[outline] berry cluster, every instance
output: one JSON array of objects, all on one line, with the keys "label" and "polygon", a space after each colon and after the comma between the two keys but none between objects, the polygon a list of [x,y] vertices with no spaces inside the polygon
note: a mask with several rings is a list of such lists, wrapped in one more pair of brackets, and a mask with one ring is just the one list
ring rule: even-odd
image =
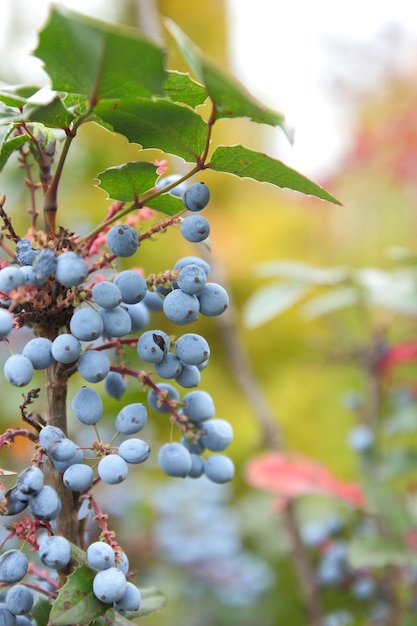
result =
[{"label": "berry cluster", "polygon": [[[136,253],[142,238],[132,225],[120,223],[106,228],[105,248],[98,248],[96,240],[83,241],[67,232],[49,236],[39,233],[31,238],[16,238],[16,263],[4,264],[0,271],[0,338],[8,347],[11,331],[24,327],[32,329],[33,334],[19,353],[11,353],[4,363],[4,377],[17,388],[29,385],[38,369],[65,386],[70,376],[78,374],[82,381],[70,404],[73,415],[80,423],[93,429],[92,445],[83,449],[55,422],[49,423],[38,416],[35,426],[38,432],[29,434],[36,446],[32,464],[19,472],[15,484],[3,494],[2,515],[17,515],[27,509],[34,521],[25,534],[15,529],[14,536],[28,540],[36,548],[42,565],[57,571],[70,571],[74,556],[71,542],[59,532],[57,522],[63,508],[61,487],[73,494],[76,509],[84,499],[98,512],[99,507],[93,496],[93,487],[100,481],[112,485],[127,479],[129,465],[142,463],[150,457],[150,445],[135,435],[146,426],[149,409],[169,415],[171,422],[179,427],[179,440],[162,445],[158,454],[159,467],[169,476],[198,478],[204,474],[213,483],[226,483],[234,477],[233,461],[223,453],[233,439],[232,427],[227,421],[216,417],[213,399],[208,392],[194,388],[181,396],[179,389],[190,389],[199,386],[202,371],[209,363],[210,347],[204,337],[194,332],[181,333],[175,338],[158,328],[147,329],[152,313],[163,315],[171,322],[181,326],[194,322],[199,315],[218,316],[229,306],[227,293],[221,285],[209,281],[210,264],[196,256],[182,257],[172,269],[147,277],[137,270],[116,270],[117,257],[130,257]],[[127,557],[119,547],[99,512],[96,518],[102,529],[101,537],[86,548],[86,565],[96,571],[91,588],[95,598],[121,612],[137,610],[141,602],[140,591],[125,578],[128,573]],[[193,214],[207,206],[210,195],[205,183],[196,183],[187,188],[183,196],[184,207],[192,214],[174,216],[161,225],[161,231],[169,224],[181,223],[181,232],[188,241],[199,242],[207,238],[210,228],[206,219]],[[91,385],[103,383],[106,394],[118,400],[122,398],[129,378],[137,379],[148,391],[147,403],[130,403],[121,408],[114,421],[114,433],[110,441],[102,441],[98,427],[104,411],[102,396]],[[11,549],[0,556],[0,582],[12,586],[7,594],[17,594],[28,569],[28,559],[22,551]],[[154,373],[128,367],[128,349],[134,349],[133,358],[153,367]],[[23,406],[22,417],[27,420],[26,408],[38,395],[32,389]],[[59,474],[58,484],[50,485],[44,481],[53,471]],[[14,433],[3,436],[2,444],[14,439]],[[11,599],[6,610],[13,614]],[[170,382],[156,382],[155,376]],[[124,439],[117,446],[117,437]]]}]

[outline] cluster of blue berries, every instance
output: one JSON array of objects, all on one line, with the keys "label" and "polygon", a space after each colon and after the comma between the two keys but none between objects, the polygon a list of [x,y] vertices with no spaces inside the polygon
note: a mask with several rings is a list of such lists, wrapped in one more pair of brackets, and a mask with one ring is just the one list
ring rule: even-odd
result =
[{"label": "cluster of blue berries", "polygon": [[[0,268],[0,339],[7,345],[14,343],[11,332],[24,326],[35,331],[19,353],[11,353],[4,363],[4,376],[9,383],[17,387],[29,386],[38,370],[59,369],[68,376],[77,373],[83,381],[71,401],[72,413],[81,424],[93,427],[96,438],[91,444],[91,459],[60,427],[40,422],[37,452],[30,466],[20,472],[14,485],[3,495],[2,514],[17,515],[27,509],[33,518],[47,527],[48,532],[38,538],[38,554],[43,565],[56,571],[70,567],[72,556],[71,543],[64,537],[53,533],[53,524],[63,509],[58,490],[44,482],[45,470],[51,467],[61,473],[63,486],[74,493],[75,498],[87,493],[99,481],[116,485],[127,478],[129,465],[142,463],[150,457],[150,446],[136,435],[147,424],[148,410],[169,414],[180,430],[179,441],[162,444],[158,454],[159,467],[169,476],[197,478],[204,475],[214,483],[226,483],[234,477],[233,461],[223,453],[232,441],[233,431],[229,422],[215,416],[214,401],[208,392],[196,389],[210,357],[210,346],[203,336],[194,332],[181,333],[175,339],[159,328],[146,330],[152,313],[159,311],[172,323],[182,326],[194,322],[199,315],[216,316],[224,312],[229,302],[226,290],[217,283],[209,281],[210,265],[196,256],[183,257],[170,269],[151,281],[135,270],[114,271],[114,259],[134,256],[140,244],[138,233],[131,225],[117,224],[109,229],[106,236],[108,251],[101,259],[88,258],[82,248],[68,246],[71,237],[33,243],[24,237],[16,242],[16,263]],[[92,591],[96,598],[121,612],[138,610],[141,600],[140,591],[126,579],[126,555],[119,553],[105,539],[89,544],[86,553],[87,565],[96,570]],[[149,387],[147,405],[138,402],[124,405],[115,417],[115,434],[108,444],[100,440],[97,425],[103,415],[103,397],[91,386],[102,382],[108,395],[118,400],[122,398],[132,371],[117,362],[121,347],[125,350],[136,346],[136,354],[142,362],[154,368],[154,375],[168,382],[154,382],[153,375],[134,370],[134,377]],[[205,183],[196,183],[185,190],[182,202],[191,215],[180,218],[182,235],[190,242],[203,242],[210,233],[209,222],[198,213],[207,205],[210,195]],[[0,603],[0,613],[7,611],[13,615],[13,596],[26,587],[21,582],[28,570],[28,561],[23,551],[11,549],[0,556],[0,583],[11,584],[5,609]],[[182,396],[178,388],[193,389]],[[118,435],[124,439],[119,445],[113,445]],[[99,274],[103,267],[107,271],[104,277]]]}]

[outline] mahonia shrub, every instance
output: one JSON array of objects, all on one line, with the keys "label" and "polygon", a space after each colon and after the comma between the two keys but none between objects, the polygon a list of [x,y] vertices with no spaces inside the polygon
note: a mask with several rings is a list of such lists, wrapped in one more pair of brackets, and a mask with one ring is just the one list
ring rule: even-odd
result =
[{"label": "mahonia shrub", "polygon": [[[212,128],[222,118],[247,117],[257,123],[285,127],[283,116],[259,104],[244,88],[203,55],[174,23],[167,24],[194,76],[167,69],[165,51],[138,32],[106,24],[54,7],[41,33],[35,55],[42,60],[51,84],[42,104],[32,97],[39,89],[27,86],[1,88],[1,122],[0,169],[16,152],[31,202],[26,232],[16,232],[11,218],[16,209],[0,198],[4,257],[0,269],[0,335],[5,355],[3,383],[23,389],[19,422],[0,436],[1,446],[11,450],[19,437],[30,441],[32,453],[18,473],[9,470],[4,456],[1,513],[8,530],[0,557],[0,582],[4,590],[0,613],[3,624],[56,624],[124,624],[163,605],[165,597],[155,589],[142,589],[130,571],[129,558],[119,543],[94,487],[101,482],[111,486],[129,479],[129,467],[147,462],[151,452],[145,436],[148,417],[157,412],[171,422],[171,438],[154,453],[162,473],[175,478],[207,479],[218,485],[233,480],[234,463],[226,451],[234,436],[230,423],[216,415],[215,400],[200,384],[210,360],[210,345],[195,325],[200,317],[222,315],[229,305],[228,293],[210,274],[210,263],[198,255],[179,258],[173,267],[162,272],[140,267],[140,249],[172,226],[179,226],[178,236],[209,251],[210,222],[203,214],[211,199],[208,185],[192,177],[208,169],[286,187],[338,203],[328,192],[276,159],[241,146],[218,146],[211,152]],[[94,123],[139,145],[140,159],[97,173],[98,184],[111,201],[100,223],[83,236],[59,225],[57,216],[59,183],[68,167],[67,156],[81,126]],[[99,427],[103,412],[103,393],[122,402],[111,433]],[[146,402],[122,403],[127,384],[146,392]],[[68,437],[67,414],[76,419],[85,445]],[[169,156],[178,157],[190,166],[184,175],[169,171]],[[157,161],[146,162],[146,148],[158,148],[165,156]],[[174,337],[163,330],[166,321],[179,329]],[[44,373],[42,389],[32,385],[40,370]],[[15,337],[24,331],[20,351],[14,351]],[[91,541],[87,521],[96,526],[97,539]],[[68,398],[68,380],[73,379],[76,392]],[[160,316],[157,328],[149,322],[154,311]],[[45,408],[39,413],[34,407],[41,396]],[[124,269],[123,260],[132,261],[132,269]]]}]

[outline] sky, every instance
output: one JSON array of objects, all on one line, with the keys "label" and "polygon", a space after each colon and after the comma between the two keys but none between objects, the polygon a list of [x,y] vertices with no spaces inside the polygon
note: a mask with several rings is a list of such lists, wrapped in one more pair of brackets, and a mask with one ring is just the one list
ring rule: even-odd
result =
[{"label": "sky", "polygon": [[[334,0],[256,0],[256,11],[252,0],[227,0],[230,30],[229,39],[230,68],[251,92],[267,105],[284,113],[295,134],[294,143],[291,147],[280,132],[272,131],[273,145],[268,147],[269,153],[309,176],[326,175],[332,171],[345,147],[353,124],[352,111],[347,102],[337,98],[329,86],[338,74],[348,80],[371,84],[384,79],[384,73],[375,69],[374,57],[381,53],[383,33],[395,32],[395,28],[402,33],[401,42],[390,40],[382,52],[392,65],[405,66],[417,53],[417,21],[415,17],[415,2],[410,0]],[[42,73],[36,61],[29,63],[26,54],[36,46],[36,33],[46,18],[50,1],[44,0],[2,0],[2,19],[0,23],[0,43],[1,75],[20,75],[20,82],[41,79]],[[102,13],[102,0],[63,0],[63,4],[92,15]],[[361,49],[362,58],[349,66],[349,55],[337,56],[339,45]],[[12,19],[19,20],[24,34],[19,38],[10,38],[10,24]],[[114,17],[115,3],[107,0],[103,17],[110,20]],[[22,74],[23,60],[26,74]]]}]

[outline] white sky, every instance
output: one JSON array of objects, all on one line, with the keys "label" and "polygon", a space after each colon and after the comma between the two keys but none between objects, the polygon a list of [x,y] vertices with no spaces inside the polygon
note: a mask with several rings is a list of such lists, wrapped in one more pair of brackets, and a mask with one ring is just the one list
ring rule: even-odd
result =
[{"label": "white sky", "polygon": [[[408,34],[411,45],[394,48],[391,61],[400,65],[405,63],[411,49],[417,52],[417,9],[415,0],[284,0],[227,0],[230,19],[230,54],[232,69],[238,77],[260,100],[284,113],[289,123],[295,130],[295,144],[290,148],[277,130],[275,143],[268,151],[309,176],[327,173],[336,161],[349,135],[351,122],[349,110],[333,97],[325,87],[328,76],[335,70],[334,41],[368,43],[369,60],[374,52],[376,36],[390,24],[398,24]],[[2,13],[0,28],[0,75],[14,76],[20,70],[20,80],[36,82],[41,75],[37,61],[29,65],[26,54],[36,46],[36,32],[45,20],[50,2],[46,0],[1,0]],[[117,5],[116,1],[86,0],[63,0],[64,5],[112,20]],[[18,40],[8,37],[12,20],[18,20],[26,35]],[[352,70],[348,66],[338,68],[345,76],[351,71],[358,72],[358,65]],[[364,59],[362,81],[371,79],[366,72],[368,60]],[[26,75],[22,75],[23,59]]]}]

